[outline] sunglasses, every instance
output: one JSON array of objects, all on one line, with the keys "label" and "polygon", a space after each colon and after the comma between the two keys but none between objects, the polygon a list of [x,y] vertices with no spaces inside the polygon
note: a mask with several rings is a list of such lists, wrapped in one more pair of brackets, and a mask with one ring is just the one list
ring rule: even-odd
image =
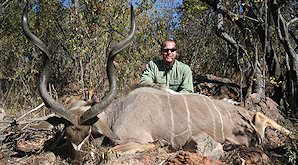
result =
[{"label": "sunglasses", "polygon": [[175,52],[177,49],[176,48],[168,49],[164,48],[163,51],[166,52],[170,51],[171,52]]}]

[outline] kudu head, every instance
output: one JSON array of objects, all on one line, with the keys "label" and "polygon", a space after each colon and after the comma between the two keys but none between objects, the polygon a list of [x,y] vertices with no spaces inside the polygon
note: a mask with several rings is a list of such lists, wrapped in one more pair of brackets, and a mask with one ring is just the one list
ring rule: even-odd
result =
[{"label": "kudu head", "polygon": [[40,73],[39,82],[39,89],[40,95],[47,108],[59,115],[63,124],[65,124],[65,132],[68,139],[72,145],[71,149],[73,153],[71,155],[74,159],[79,160],[83,160],[83,154],[80,150],[84,142],[89,139],[90,133],[91,135],[92,126],[97,119],[97,115],[103,111],[111,103],[115,96],[116,92],[116,79],[114,73],[114,68],[113,61],[117,54],[125,48],[132,40],[136,27],[135,22],[135,18],[133,10],[133,6],[131,4],[131,25],[129,33],[127,37],[123,40],[115,45],[111,50],[108,55],[106,70],[109,82],[109,91],[107,95],[102,99],[102,101],[91,106],[91,108],[86,111],[78,110],[67,110],[63,105],[59,103],[51,97],[47,89],[48,79],[50,69],[50,56],[49,51],[45,44],[37,37],[31,32],[28,26],[28,3],[23,11],[22,24],[23,31],[26,37],[36,45],[40,49],[42,53],[42,57],[43,61]]}]

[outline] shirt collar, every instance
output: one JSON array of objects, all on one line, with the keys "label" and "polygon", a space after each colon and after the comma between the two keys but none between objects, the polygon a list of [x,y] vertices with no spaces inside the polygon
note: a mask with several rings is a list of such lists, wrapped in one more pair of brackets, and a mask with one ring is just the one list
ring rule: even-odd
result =
[{"label": "shirt collar", "polygon": [[177,61],[176,59],[172,65],[168,65],[163,61],[166,68],[166,70],[173,70],[171,69],[175,66],[173,65],[176,65],[177,62],[175,61]]}]

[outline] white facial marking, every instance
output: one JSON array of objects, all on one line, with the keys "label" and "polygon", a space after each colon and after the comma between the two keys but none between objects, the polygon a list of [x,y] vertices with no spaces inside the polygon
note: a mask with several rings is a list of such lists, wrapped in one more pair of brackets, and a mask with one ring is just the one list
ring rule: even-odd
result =
[{"label": "white facial marking", "polygon": [[88,140],[91,134],[91,129],[90,127],[88,136],[85,137],[82,142],[77,145],[72,142],[71,143],[75,151],[81,151],[81,148],[84,143]]}]

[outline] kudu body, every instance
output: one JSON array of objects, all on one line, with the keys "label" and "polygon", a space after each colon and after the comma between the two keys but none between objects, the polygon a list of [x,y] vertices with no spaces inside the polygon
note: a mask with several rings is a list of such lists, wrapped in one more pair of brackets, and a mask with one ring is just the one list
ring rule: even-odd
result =
[{"label": "kudu body", "polygon": [[120,140],[113,140],[118,144],[122,144],[128,142],[134,142],[142,144],[158,141],[167,143],[174,149],[181,149],[187,142],[192,141],[194,137],[202,133],[206,133],[216,141],[221,143],[228,141],[238,144],[243,144],[247,146],[251,146],[257,143],[257,134],[261,141],[264,137],[264,132],[266,127],[272,127],[286,134],[290,133],[288,130],[282,127],[273,120],[258,112],[251,112],[240,106],[236,106],[226,101],[214,99],[203,95],[193,93],[185,94],[175,93],[148,87],[142,87],[134,90],[124,97],[116,100],[110,104],[105,111],[98,115],[99,120],[107,124],[107,125]]},{"label": "kudu body", "polygon": [[100,102],[91,106],[84,102],[79,103],[67,110],[50,96],[46,88],[49,66],[49,53],[44,43],[31,33],[28,27],[27,18],[27,8],[25,8],[22,23],[25,35],[36,45],[42,50],[42,55],[44,60],[43,67],[40,78],[40,83],[39,88],[41,96],[47,107],[59,115],[64,121],[67,136],[72,145],[73,157],[79,160],[83,159],[80,151],[83,144],[89,137],[92,132],[98,132],[112,140],[116,144],[115,151],[125,151],[134,150],[134,148],[143,149],[149,144],[153,142],[160,142],[163,144],[167,144],[174,149],[179,149],[195,139],[203,133],[211,137],[216,141],[221,143],[228,141],[238,144],[244,144],[250,146],[253,142],[255,131],[263,139],[265,127],[270,126],[283,132],[289,135],[289,131],[285,129],[272,120],[259,113],[252,114],[240,106],[236,106],[221,100],[217,100],[198,94],[183,94],[147,87],[137,88],[124,97],[115,100],[116,84],[115,77],[113,73],[113,60],[116,54],[127,46],[131,40],[135,30],[135,22],[132,8],[131,10],[131,29],[128,37],[113,48],[108,57],[107,72],[110,84],[110,89],[108,95]]}]

